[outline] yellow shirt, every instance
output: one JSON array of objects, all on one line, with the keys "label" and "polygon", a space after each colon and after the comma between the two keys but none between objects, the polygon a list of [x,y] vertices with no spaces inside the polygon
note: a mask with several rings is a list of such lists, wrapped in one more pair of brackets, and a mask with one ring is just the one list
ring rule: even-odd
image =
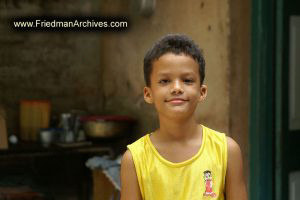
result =
[{"label": "yellow shirt", "polygon": [[142,197],[145,200],[207,200],[209,199],[224,200],[224,195],[225,179],[227,164],[227,144],[226,135],[208,128],[202,125],[203,135],[202,143],[200,148],[196,155],[186,161],[178,163],[173,163],[165,159],[160,155],[151,142],[149,133],[148,134],[131,144],[127,146],[132,155],[136,171],[138,181]]}]

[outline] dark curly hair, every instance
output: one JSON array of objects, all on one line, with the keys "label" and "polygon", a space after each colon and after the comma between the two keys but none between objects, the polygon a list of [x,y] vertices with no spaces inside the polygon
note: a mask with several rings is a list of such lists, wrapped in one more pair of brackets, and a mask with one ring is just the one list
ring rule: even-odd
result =
[{"label": "dark curly hair", "polygon": [[197,62],[199,66],[200,84],[201,85],[202,85],[205,77],[205,62],[204,58],[202,54],[202,50],[196,45],[194,41],[187,36],[182,34],[168,34],[160,39],[159,41],[155,43],[153,47],[149,49],[144,58],[144,78],[147,86],[149,87],[151,84],[150,77],[152,70],[152,65],[154,61],[158,59],[163,55],[167,53],[173,53],[177,55],[182,53],[186,55],[190,56]]}]

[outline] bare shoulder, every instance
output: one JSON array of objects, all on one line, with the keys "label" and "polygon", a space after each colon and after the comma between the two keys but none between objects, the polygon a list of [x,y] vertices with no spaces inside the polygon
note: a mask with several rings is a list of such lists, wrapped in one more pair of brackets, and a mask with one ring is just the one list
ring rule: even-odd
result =
[{"label": "bare shoulder", "polygon": [[240,147],[237,142],[230,137],[227,136],[228,156],[230,160],[233,159],[240,159],[238,158],[242,159],[242,156]]},{"label": "bare shoulder", "polygon": [[133,158],[130,151],[128,149],[124,154],[122,158],[121,165],[121,200],[140,200],[142,199],[138,182],[138,180],[134,164]]},{"label": "bare shoulder", "polygon": [[128,149],[124,154],[122,158],[121,165],[121,176],[122,186],[126,187],[126,184],[124,183],[127,183],[128,174],[134,175],[136,176],[135,168],[133,158],[130,151]]},{"label": "bare shoulder", "polygon": [[228,151],[227,168],[227,175],[231,175],[232,170],[233,171],[237,171],[235,172],[241,173],[243,172],[242,155],[240,147],[236,141],[229,137],[227,137],[227,147]]},{"label": "bare shoulder", "polygon": [[226,195],[226,199],[233,200],[246,200],[247,198],[246,185],[245,185],[243,169],[243,162],[241,150],[237,142],[232,139],[233,138],[227,137],[228,155],[227,165],[226,180],[226,189],[225,193]]},{"label": "bare shoulder", "polygon": [[126,150],[126,151],[123,155],[121,163],[122,166],[134,165],[132,156],[129,150]]}]

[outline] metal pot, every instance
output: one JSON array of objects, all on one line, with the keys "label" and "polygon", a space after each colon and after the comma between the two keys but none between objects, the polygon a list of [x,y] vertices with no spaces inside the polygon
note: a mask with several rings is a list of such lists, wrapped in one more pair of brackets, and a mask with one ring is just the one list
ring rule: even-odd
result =
[{"label": "metal pot", "polygon": [[129,130],[131,126],[133,121],[131,118],[124,116],[86,116],[81,118],[81,122],[83,123],[83,126],[86,136],[92,138],[104,138],[120,136]]}]

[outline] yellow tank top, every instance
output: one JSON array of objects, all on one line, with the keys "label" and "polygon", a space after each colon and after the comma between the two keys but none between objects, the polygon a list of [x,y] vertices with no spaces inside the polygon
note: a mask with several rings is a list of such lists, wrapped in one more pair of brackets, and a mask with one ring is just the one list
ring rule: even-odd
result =
[{"label": "yellow tank top", "polygon": [[202,125],[203,135],[202,143],[200,148],[196,155],[186,161],[178,163],[174,163],[167,160],[162,157],[151,142],[149,133],[131,144],[127,146],[132,155],[136,171],[138,181],[142,197],[145,200],[207,200],[209,199],[224,200],[225,179],[227,164],[227,144],[226,135],[208,128]]}]

